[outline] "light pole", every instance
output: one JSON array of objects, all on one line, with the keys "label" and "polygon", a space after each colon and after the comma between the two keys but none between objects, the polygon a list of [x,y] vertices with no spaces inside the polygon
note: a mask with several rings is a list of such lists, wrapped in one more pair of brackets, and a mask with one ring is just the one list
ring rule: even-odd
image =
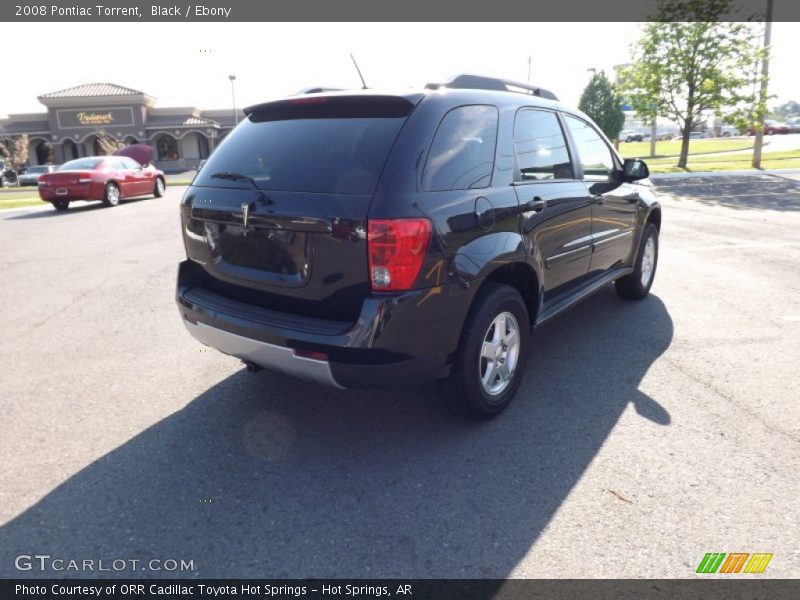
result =
[{"label": "light pole", "polygon": [[766,108],[769,66],[769,58],[771,38],[771,31],[773,8],[773,0],[767,0],[767,10],[764,37],[764,56],[762,64],[759,99],[758,102],[758,107],[756,132],[752,163],[752,167],[756,169],[761,169],[761,164],[764,129],[764,121]]},{"label": "light pole", "polygon": [[229,75],[228,77],[231,83],[231,89],[233,109],[233,114],[234,118],[235,126],[238,125],[238,117],[236,109],[235,95],[234,86],[234,82],[236,79],[236,75]]}]

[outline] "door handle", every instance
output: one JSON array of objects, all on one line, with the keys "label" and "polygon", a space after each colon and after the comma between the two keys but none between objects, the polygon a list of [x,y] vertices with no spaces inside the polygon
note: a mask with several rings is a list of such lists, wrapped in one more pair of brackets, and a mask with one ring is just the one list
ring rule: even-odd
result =
[{"label": "door handle", "polygon": [[529,211],[540,212],[547,207],[547,201],[540,198],[541,197],[536,196],[531,200],[526,203],[525,208]]},{"label": "door handle", "polygon": [[599,204],[597,205],[603,204],[605,198],[601,195],[596,195],[591,197],[594,204]]}]

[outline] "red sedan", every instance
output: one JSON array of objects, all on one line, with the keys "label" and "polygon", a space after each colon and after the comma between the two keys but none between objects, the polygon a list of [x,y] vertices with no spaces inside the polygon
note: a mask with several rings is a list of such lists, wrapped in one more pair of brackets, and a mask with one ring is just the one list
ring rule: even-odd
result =
[{"label": "red sedan", "polygon": [[[764,121],[764,135],[787,134],[792,132],[791,127],[784,123],[768,119]],[[753,126],[748,127],[748,135],[753,136],[757,133]]]},{"label": "red sedan", "polygon": [[57,171],[42,175],[39,179],[39,195],[43,201],[51,202],[56,210],[63,211],[67,210],[71,201],[80,200],[101,201],[108,206],[117,206],[121,199],[149,195],[156,197],[163,196],[165,188],[164,173],[150,165],[145,166],[128,156],[123,156],[121,150],[116,155],[79,158],[62,164]]}]

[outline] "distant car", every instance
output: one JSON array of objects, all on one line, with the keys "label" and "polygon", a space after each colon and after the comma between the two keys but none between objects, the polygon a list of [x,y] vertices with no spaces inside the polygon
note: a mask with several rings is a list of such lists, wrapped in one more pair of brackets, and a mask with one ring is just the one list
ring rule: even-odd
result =
[{"label": "distant car", "polygon": [[[792,132],[792,128],[788,124],[773,120],[768,119],[764,121],[764,135],[787,134]],[[752,126],[748,128],[748,135],[752,136],[756,134],[756,128]]]},{"label": "distant car", "polygon": [[700,132],[694,131],[690,133],[690,139],[702,139],[708,137],[708,134],[704,132]]},{"label": "distant car", "polygon": [[38,185],[39,176],[46,173],[52,173],[57,169],[56,165],[40,165],[38,166],[32,166],[27,168],[23,173],[18,176],[19,185],[21,186]]},{"label": "distant car", "polygon": [[730,137],[738,135],[738,129],[732,125],[722,125],[720,128],[720,137]]},{"label": "distant car", "polygon": [[56,172],[44,174],[39,177],[39,195],[43,201],[51,202],[56,210],[63,211],[67,210],[71,201],[77,200],[101,201],[107,206],[117,206],[121,199],[139,196],[152,195],[157,198],[163,196],[165,189],[165,174],[149,164],[152,149],[139,151],[130,146],[121,149],[111,156],[98,156],[75,159],[61,165]]},{"label": "distant car", "polygon": [[643,141],[643,135],[640,133],[633,130],[625,130],[620,133],[619,137],[620,141],[623,141],[629,143],[634,141],[639,142]]},{"label": "distant car", "polygon": [[663,133],[659,133],[657,136],[657,140],[660,141],[666,141],[671,140],[675,137],[673,133],[665,132]]},{"label": "distant car", "polygon": [[792,133],[800,133],[800,117],[794,117],[787,120],[786,124],[790,129]]}]

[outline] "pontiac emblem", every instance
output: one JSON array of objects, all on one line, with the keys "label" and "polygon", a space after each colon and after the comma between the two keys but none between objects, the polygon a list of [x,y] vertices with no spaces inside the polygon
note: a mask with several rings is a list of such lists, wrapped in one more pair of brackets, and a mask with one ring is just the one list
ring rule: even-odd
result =
[{"label": "pontiac emblem", "polygon": [[247,232],[248,223],[250,208],[250,203],[242,203],[241,207],[243,219],[243,224],[244,232],[245,236]]}]

